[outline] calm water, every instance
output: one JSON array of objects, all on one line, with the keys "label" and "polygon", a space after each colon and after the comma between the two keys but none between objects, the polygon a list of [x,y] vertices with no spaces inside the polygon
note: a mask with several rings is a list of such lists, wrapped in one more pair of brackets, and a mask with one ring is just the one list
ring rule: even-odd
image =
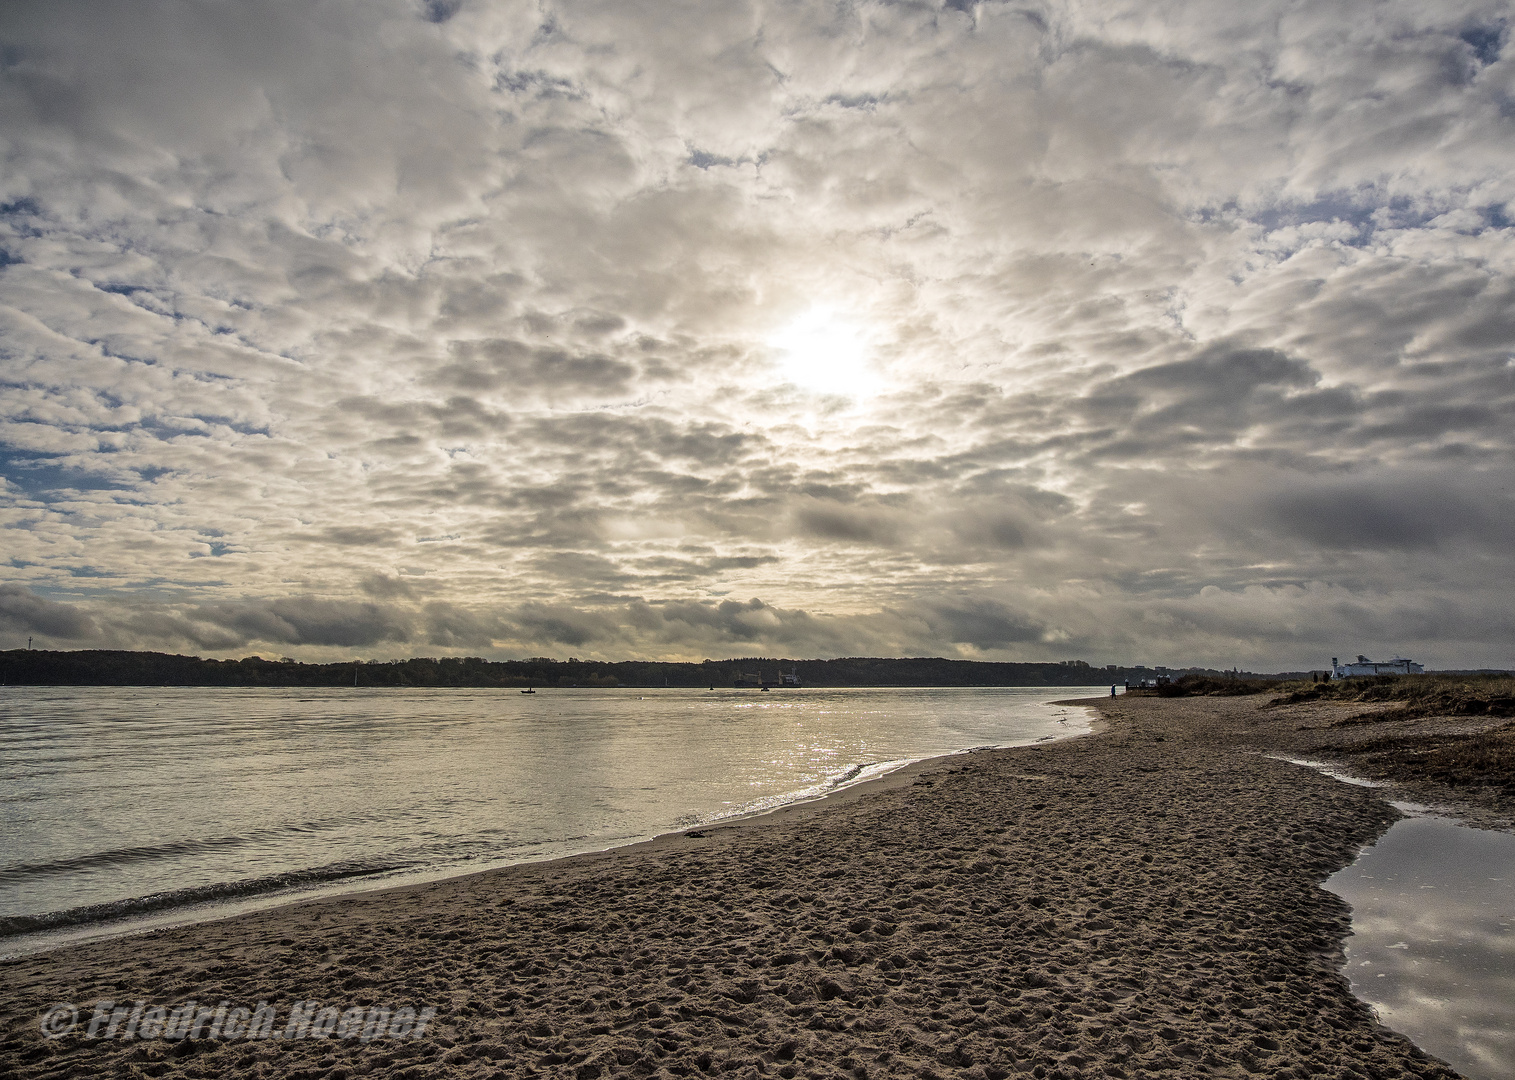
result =
[{"label": "calm water", "polygon": [[1515,1075],[1515,835],[1468,828],[1445,818],[1418,816],[1400,820],[1351,866],[1330,877],[1325,886],[1351,903],[1353,935],[1347,942],[1347,969],[1356,995],[1374,1006],[1382,1022],[1449,1063],[1470,1080],[1508,1080]]},{"label": "calm water", "polygon": [[160,922],[221,915],[318,891],[372,887],[607,847],[817,796],[915,760],[974,747],[1028,743],[1088,731],[1087,712],[1046,702],[1107,692],[1106,688],[714,690],[551,690],[530,697],[513,690],[10,688],[0,689],[0,942],[0,953],[15,953]]}]

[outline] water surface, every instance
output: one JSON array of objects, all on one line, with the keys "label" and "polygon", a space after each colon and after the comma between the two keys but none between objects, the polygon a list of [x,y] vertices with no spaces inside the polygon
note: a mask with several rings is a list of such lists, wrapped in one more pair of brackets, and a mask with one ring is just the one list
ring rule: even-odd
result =
[{"label": "water surface", "polygon": [[0,928],[0,952],[13,953],[76,939],[130,915],[132,929],[164,920],[221,915],[309,891],[373,887],[612,846],[813,797],[919,759],[981,746],[1023,744],[1089,730],[1086,710],[1048,705],[1051,700],[1105,693],[1105,688],[802,689],[771,692],[722,690],[550,690],[531,695],[498,689],[282,689],[9,687],[0,689]]},{"label": "water surface", "polygon": [[1358,860],[1329,879],[1325,886],[1352,905],[1352,935],[1346,943],[1347,969],[1356,996],[1373,1005],[1382,1023],[1449,1063],[1470,1080],[1509,1080],[1515,1076],[1515,835],[1470,828],[1442,817],[1416,816],[1397,821],[1377,843],[1363,851]]}]

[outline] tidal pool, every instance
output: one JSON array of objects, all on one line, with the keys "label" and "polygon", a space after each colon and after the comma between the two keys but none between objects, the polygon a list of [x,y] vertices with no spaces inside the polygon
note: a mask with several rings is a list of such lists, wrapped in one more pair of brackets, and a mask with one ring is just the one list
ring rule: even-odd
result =
[{"label": "tidal pool", "polygon": [[1333,875],[1324,885],[1351,905],[1353,934],[1346,943],[1347,970],[1354,992],[1374,1007],[1382,1023],[1448,1063],[1470,1080],[1508,1080],[1515,1075],[1515,834],[1469,828],[1448,818],[1425,815],[1421,806],[1394,804],[1412,815],[1398,822],[1350,866]]}]

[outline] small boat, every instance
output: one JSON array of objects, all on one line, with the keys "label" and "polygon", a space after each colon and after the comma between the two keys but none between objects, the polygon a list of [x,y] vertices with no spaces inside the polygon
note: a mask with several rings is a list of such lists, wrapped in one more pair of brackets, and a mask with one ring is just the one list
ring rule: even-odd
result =
[{"label": "small boat", "polygon": [[519,691],[523,694],[533,695],[537,692],[533,689],[529,688]]}]

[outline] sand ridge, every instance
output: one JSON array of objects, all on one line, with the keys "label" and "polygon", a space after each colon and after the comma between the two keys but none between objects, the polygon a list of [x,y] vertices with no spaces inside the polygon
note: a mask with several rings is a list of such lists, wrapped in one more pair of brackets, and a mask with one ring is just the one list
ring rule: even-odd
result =
[{"label": "sand ridge", "polygon": [[[1398,816],[1373,793],[1257,753],[1276,717],[1261,709],[1267,698],[1101,700],[1107,731],[1068,742],[955,756],[854,797],[591,857],[528,865],[424,886],[312,903],[10,961],[2,967],[0,1069],[19,1076],[388,1077],[666,1076],[949,1077],[1452,1077],[1457,1074],[1377,1024],[1338,971],[1349,912],[1318,884]],[[266,1042],[42,1040],[36,1018],[52,1001],[92,1002],[95,998],[436,1004],[440,1012],[425,1039]]]}]

